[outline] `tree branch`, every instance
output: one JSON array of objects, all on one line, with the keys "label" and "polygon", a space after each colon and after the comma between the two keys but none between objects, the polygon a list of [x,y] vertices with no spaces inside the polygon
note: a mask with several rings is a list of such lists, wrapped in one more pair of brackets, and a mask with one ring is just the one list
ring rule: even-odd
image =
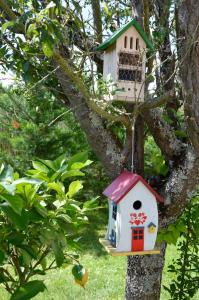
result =
[{"label": "tree branch", "polygon": [[191,147],[188,147],[186,153],[185,157],[181,163],[177,168],[172,171],[171,175],[166,184],[165,189],[165,204],[169,206],[163,214],[160,221],[161,226],[166,226],[171,223],[174,223],[181,214],[189,201],[192,197],[193,193],[198,185],[199,181],[199,155],[195,153]]},{"label": "tree branch", "polygon": [[76,73],[75,72],[67,62],[58,52],[54,52],[53,58],[60,67],[64,72],[74,83],[79,92],[82,94],[90,109],[92,109],[92,110],[103,118],[109,121],[114,122],[121,122],[124,126],[129,127],[130,123],[128,117],[124,116],[115,116],[107,112],[99,106],[96,103],[92,97],[89,93],[83,82],[83,79]]},{"label": "tree branch", "polygon": [[148,0],[143,0],[143,5],[144,21],[144,29],[146,33],[148,36],[148,37],[150,36],[149,21],[149,4]]},{"label": "tree branch", "polygon": [[17,17],[10,7],[7,5],[6,1],[2,0],[0,0],[0,6],[6,14],[10,19],[15,21],[17,18]]},{"label": "tree branch", "polygon": [[174,90],[170,90],[172,91],[169,91],[162,96],[159,97],[155,99],[146,99],[146,101],[142,103],[137,106],[137,110],[140,112],[151,109],[156,108],[166,103],[174,98],[175,94]]},{"label": "tree branch", "polygon": [[150,110],[144,111],[143,110],[142,114],[146,123],[150,130],[153,136],[156,143],[167,160],[173,160],[178,156],[179,156],[183,153],[184,149],[184,145],[181,141],[176,138],[174,130],[170,127],[170,125],[165,122],[163,118],[163,111],[158,108]]},{"label": "tree branch", "polygon": [[187,130],[190,141],[194,148],[197,153],[199,153],[199,91],[198,87],[199,83],[199,47],[198,43],[199,39],[199,18],[198,1],[193,0],[190,8],[188,1],[184,1],[179,5],[177,13],[178,13],[179,27],[179,38],[181,42],[179,44],[179,55],[182,62],[180,66],[180,74],[182,82],[182,92],[184,100],[185,120],[187,126]]},{"label": "tree branch", "polygon": [[89,99],[89,94],[81,79],[77,80],[77,75],[72,72],[66,60],[57,53],[55,53],[53,58],[55,63],[59,67],[56,72],[57,77],[61,85],[64,92],[67,96],[69,100],[71,109],[73,110],[75,115],[77,119],[80,123],[82,128],[85,132],[87,136],[89,142],[92,148],[101,161],[106,171],[110,178],[114,178],[116,176],[120,173],[123,166],[122,164],[124,157],[122,153],[120,148],[113,137],[110,131],[104,127],[103,119],[93,110],[94,106],[96,109],[96,104],[93,104],[93,100]]},{"label": "tree branch", "polygon": [[99,43],[103,42],[102,41],[102,19],[100,7],[100,1],[98,0],[91,0],[93,14],[94,26],[96,34],[96,41]]},{"label": "tree branch", "polygon": [[[17,18],[18,18],[17,16],[9,6],[6,2],[7,1],[1,0],[0,1],[0,8],[2,8],[2,9],[6,14],[8,16],[9,20],[12,20],[17,22]],[[25,32],[24,28],[25,29],[24,25],[20,23],[18,23],[16,27],[17,27],[18,33],[23,33]]]}]

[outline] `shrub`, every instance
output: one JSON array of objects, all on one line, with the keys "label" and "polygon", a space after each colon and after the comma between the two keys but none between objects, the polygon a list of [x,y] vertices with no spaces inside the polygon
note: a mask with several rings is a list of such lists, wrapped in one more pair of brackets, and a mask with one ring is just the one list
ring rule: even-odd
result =
[{"label": "shrub", "polygon": [[49,160],[41,160],[33,161],[33,169],[27,171],[26,176],[20,178],[18,173],[14,173],[13,167],[2,164],[0,168],[0,282],[11,295],[11,300],[20,299],[30,299],[40,292],[44,291],[45,286],[42,280],[32,280],[33,275],[45,275],[48,270],[61,267],[65,264],[69,264],[76,260],[75,251],[78,244],[78,228],[86,223],[87,219],[85,213],[97,205],[94,200],[83,202],[75,200],[75,196],[83,187],[82,181],[76,179],[77,176],[84,176],[82,169],[92,163],[87,158],[87,153],[79,153],[66,162],[65,154],[53,161]]}]

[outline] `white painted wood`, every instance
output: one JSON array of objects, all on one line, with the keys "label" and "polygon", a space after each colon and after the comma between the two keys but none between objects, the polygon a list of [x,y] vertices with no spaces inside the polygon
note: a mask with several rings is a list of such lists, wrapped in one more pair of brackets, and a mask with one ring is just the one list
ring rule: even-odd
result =
[{"label": "white painted wood", "polygon": [[116,64],[117,60],[116,55],[116,47],[114,46],[115,47],[110,47],[110,49],[107,49],[105,53],[104,54],[104,62],[103,73],[103,77],[106,79],[110,77],[113,81],[116,81]]},{"label": "white painted wood", "polygon": [[[109,88],[110,94],[105,96],[105,100],[110,100],[111,101],[115,100],[119,101],[138,102],[144,102],[144,90],[145,72],[146,50],[146,45],[142,38],[132,25],[127,31],[118,38],[116,42],[114,47],[112,46],[107,49],[104,53],[104,67],[103,78],[106,80],[111,78],[119,90],[112,94],[115,87],[113,86]],[[121,52],[136,53],[141,55],[142,59],[142,66],[123,66],[119,65],[119,53]],[[142,72],[142,81],[138,82],[119,80],[118,76],[119,72],[119,68],[123,67],[122,68],[138,70]],[[133,38],[133,49],[130,48],[130,39]],[[139,49],[136,49],[136,39],[139,39]],[[125,36],[127,39],[127,44],[125,49]]]}]

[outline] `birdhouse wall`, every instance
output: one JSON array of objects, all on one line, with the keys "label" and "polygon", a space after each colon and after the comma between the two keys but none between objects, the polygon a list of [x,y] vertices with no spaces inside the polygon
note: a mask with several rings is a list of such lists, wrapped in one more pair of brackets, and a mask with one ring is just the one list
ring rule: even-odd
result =
[{"label": "birdhouse wall", "polygon": [[110,47],[105,51],[104,56],[104,60],[103,75],[104,79],[109,80],[107,79],[111,79],[114,83],[117,79],[116,64],[117,63],[116,50],[116,44],[114,44],[114,45]]},{"label": "birdhouse wall", "polygon": [[[144,250],[152,250],[154,247],[157,235],[158,223],[158,214],[156,198],[154,196],[141,182],[138,182],[130,192],[126,194],[124,198],[118,203],[118,210],[119,218],[117,221],[118,225],[118,232],[117,251],[131,251],[132,245],[132,227],[144,228]],[[131,215],[136,213],[137,217],[139,213],[143,213],[146,218],[145,220],[141,218],[144,222],[143,223],[132,224],[132,219]],[[148,229],[148,225],[152,222],[156,225],[156,229],[154,233],[150,233]],[[140,209],[135,210],[133,206],[134,202],[138,200],[141,201],[142,205]]]},{"label": "birdhouse wall", "polygon": [[[144,50],[145,53],[146,49],[146,45],[144,41],[140,35],[137,31],[132,25],[130,28],[117,39],[116,45],[116,49],[117,53],[121,51],[124,51],[135,52]],[[139,46],[140,47],[136,47],[136,39],[140,40],[139,41],[137,46]],[[124,41],[125,36],[127,37],[126,46],[124,42]],[[132,40],[133,38],[132,45],[130,42],[132,37]]]}]

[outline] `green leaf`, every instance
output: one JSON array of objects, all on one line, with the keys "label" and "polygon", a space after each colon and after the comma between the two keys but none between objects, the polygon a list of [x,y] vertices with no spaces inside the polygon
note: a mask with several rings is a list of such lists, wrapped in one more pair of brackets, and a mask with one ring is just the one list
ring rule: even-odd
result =
[{"label": "green leaf", "polygon": [[81,152],[73,156],[72,157],[69,161],[68,164],[68,170],[70,170],[72,165],[77,162],[81,162],[85,163],[83,162],[87,161],[88,157],[88,155],[87,151],[83,151],[85,152]]},{"label": "green leaf", "polygon": [[4,182],[0,182],[0,186],[2,186],[9,194],[14,195],[15,194],[16,186],[14,183],[9,184],[9,183]]},{"label": "green leaf", "polygon": [[69,206],[70,206],[70,210],[80,212],[81,210],[81,209],[78,205],[74,203],[70,203]]},{"label": "green leaf", "polygon": [[1,249],[0,251],[0,264],[4,261],[5,255],[3,251]]},{"label": "green leaf", "polygon": [[26,228],[28,220],[27,215],[23,210],[20,216],[12,210],[12,208],[6,203],[4,203],[0,205],[0,209],[6,214],[8,218],[13,224],[14,225],[20,230],[24,230]]},{"label": "green leaf", "polygon": [[2,194],[4,195],[0,195],[1,198],[7,201],[12,208],[17,214],[21,215],[22,210],[24,207],[24,202],[22,198],[18,195]]},{"label": "green leaf", "polygon": [[10,300],[27,300],[32,298],[38,294],[39,292],[43,292],[46,288],[46,287],[43,282],[38,280],[33,280],[35,281],[31,281],[20,286],[14,293],[11,297]]},{"label": "green leaf", "polygon": [[83,163],[81,162],[77,162],[72,164],[71,166],[71,170],[79,170],[91,164],[93,162],[90,160],[85,160],[87,161]]},{"label": "green leaf", "polygon": [[37,254],[33,248],[29,245],[25,244],[20,244],[22,245],[18,245],[18,247],[26,251],[32,258],[37,259]]},{"label": "green leaf", "polygon": [[20,260],[20,264],[24,266],[25,265],[27,267],[30,265],[31,261],[32,260],[30,255],[28,254],[26,250],[20,249],[20,255],[21,253]]},{"label": "green leaf", "polygon": [[49,182],[50,179],[49,178],[46,174],[47,173],[41,172],[43,171],[33,170],[28,170],[27,173],[27,175],[32,177],[32,179],[36,179],[39,180],[39,179],[43,182]]},{"label": "green leaf", "polygon": [[54,42],[53,44],[50,40],[46,39],[42,41],[42,49],[44,53],[47,57],[51,57],[53,54],[54,46]]},{"label": "green leaf", "polygon": [[65,206],[66,202],[66,200],[57,200],[53,202],[53,205],[58,209],[61,207]]},{"label": "green leaf", "polygon": [[56,169],[59,169],[64,166],[64,165],[66,161],[66,154],[63,154],[61,155],[53,161],[53,162],[56,167]]},{"label": "green leaf", "polygon": [[5,274],[1,272],[0,275],[0,283],[3,283],[11,281],[10,280],[10,278],[5,275]]},{"label": "green leaf", "polygon": [[38,203],[34,205],[34,206],[36,210],[41,216],[45,218],[45,216],[46,218],[48,214],[48,210],[40,204]]},{"label": "green leaf", "polygon": [[106,2],[103,2],[104,6],[104,10],[107,15],[110,16],[111,15],[111,11],[110,13],[109,8]]},{"label": "green leaf", "polygon": [[57,182],[51,182],[53,183],[48,183],[48,188],[54,190],[59,194],[63,194],[65,193],[65,189],[64,185],[60,182],[56,183]]},{"label": "green leaf", "polygon": [[69,186],[69,187],[68,191],[67,196],[69,196],[69,198],[72,198],[74,194],[75,195],[81,188],[82,190],[83,186],[81,182],[82,181],[76,180],[78,181],[73,181]]},{"label": "green leaf", "polygon": [[30,65],[30,64],[27,60],[23,65],[23,69],[24,73],[27,73],[29,69]]},{"label": "green leaf", "polygon": [[26,183],[30,184],[33,184],[38,185],[42,183],[43,183],[43,181],[39,179],[35,178],[31,178],[26,177],[22,178],[21,178],[14,181],[15,185],[20,184],[28,184]]},{"label": "green leaf", "polygon": [[61,180],[65,180],[67,178],[79,176],[84,176],[86,175],[82,172],[78,170],[69,170],[71,171],[67,171],[62,174],[61,179]]},{"label": "green leaf", "polygon": [[56,5],[52,0],[45,8],[45,10],[56,6]]},{"label": "green leaf", "polygon": [[186,224],[181,221],[182,222],[178,222],[176,226],[177,230],[181,232],[187,232],[187,229]]},{"label": "green leaf", "polygon": [[57,171],[56,167],[53,161],[51,160],[45,160],[39,159],[39,162],[41,162],[50,169],[51,169],[55,171]]},{"label": "green leaf", "polygon": [[74,265],[72,269],[72,273],[76,281],[77,280],[81,280],[83,278],[85,271],[84,267],[82,265],[78,264],[76,265]]},{"label": "green leaf", "polygon": [[15,23],[15,21],[9,21],[5,23],[1,26],[2,32],[2,33],[8,28],[14,25]]},{"label": "green leaf", "polygon": [[18,246],[23,243],[23,242],[26,237],[27,236],[19,232],[13,230],[7,237],[8,242],[14,245]]},{"label": "green leaf", "polygon": [[165,166],[165,161],[163,161],[163,165],[160,166],[159,173],[164,176],[166,176],[167,175],[169,171],[169,168],[166,164]]},{"label": "green leaf", "polygon": [[48,173],[49,172],[49,168],[41,162],[37,161],[32,161],[32,166],[33,164],[34,169],[44,172],[44,173]]},{"label": "green leaf", "polygon": [[92,199],[84,202],[83,207],[83,209],[87,210],[96,208],[97,206],[98,208],[98,201],[96,201],[100,198],[98,197],[96,197]]},{"label": "green leaf", "polygon": [[72,223],[72,220],[70,216],[66,214],[60,214],[62,215],[58,215],[57,218],[58,219],[60,219],[66,222],[67,223]]},{"label": "green leaf", "polygon": [[0,181],[3,182],[1,181],[6,182],[4,181],[11,183],[13,180],[13,176],[14,172],[12,167],[10,165],[6,166],[5,167],[2,163],[0,174]]},{"label": "green leaf", "polygon": [[57,266],[58,267],[59,267],[63,264],[64,260],[64,256],[63,251],[57,240],[54,240],[52,243],[52,248],[54,253]]},{"label": "green leaf", "polygon": [[27,36],[32,36],[30,35],[38,34],[38,32],[36,28],[36,24],[34,23],[33,23],[29,25],[26,34],[27,32]]},{"label": "green leaf", "polygon": [[177,240],[178,236],[176,233],[173,232],[175,231],[171,232],[167,231],[164,235],[164,237],[163,237],[165,241],[169,244],[175,244]]},{"label": "green leaf", "polygon": [[80,6],[80,2],[78,1],[73,1],[73,5],[74,5],[77,12],[81,12],[82,11],[82,7]]}]

